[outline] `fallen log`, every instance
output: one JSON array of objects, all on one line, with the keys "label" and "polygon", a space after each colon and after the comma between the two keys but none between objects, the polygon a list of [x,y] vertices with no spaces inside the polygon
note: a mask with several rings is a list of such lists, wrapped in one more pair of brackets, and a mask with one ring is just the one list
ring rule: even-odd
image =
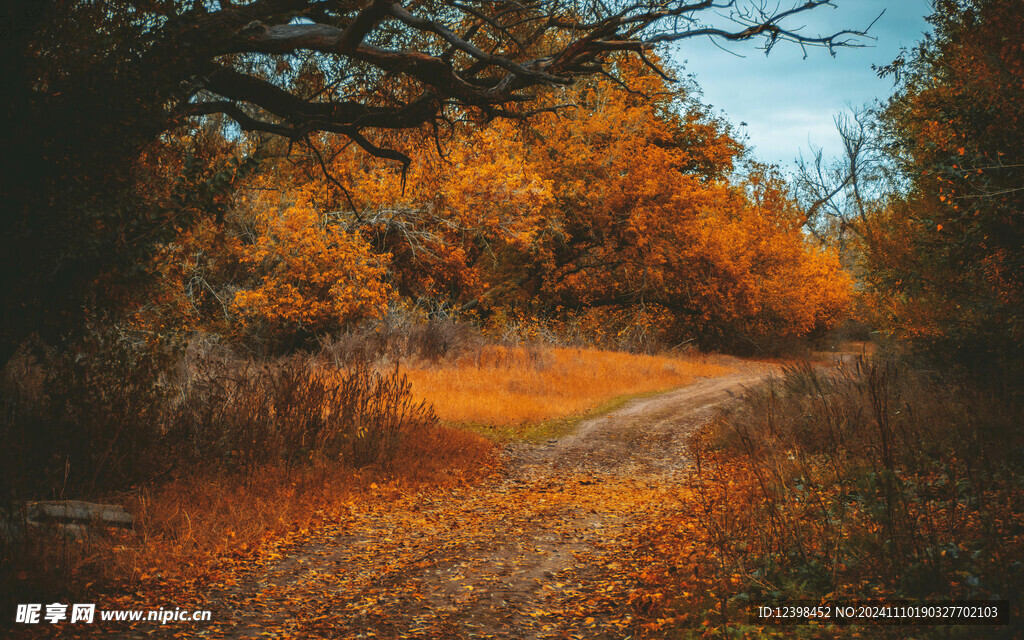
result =
[{"label": "fallen log", "polygon": [[29,523],[48,524],[52,523],[73,524],[93,524],[98,522],[122,528],[131,528],[134,524],[134,518],[121,505],[108,505],[78,501],[67,500],[65,501],[32,502],[26,503],[26,517]]},{"label": "fallen log", "polygon": [[23,507],[11,513],[0,510],[0,536],[8,540],[20,538],[23,534],[23,527],[54,530],[68,537],[79,538],[86,537],[92,529],[113,527],[120,529],[130,529],[134,527],[134,517],[120,505],[109,505],[72,500],[42,501],[24,503]]}]

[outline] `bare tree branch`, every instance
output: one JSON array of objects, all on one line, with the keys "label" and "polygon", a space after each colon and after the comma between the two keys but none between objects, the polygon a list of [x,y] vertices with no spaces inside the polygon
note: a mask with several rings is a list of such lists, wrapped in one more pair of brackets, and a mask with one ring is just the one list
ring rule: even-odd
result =
[{"label": "bare tree branch", "polygon": [[[734,42],[763,38],[766,52],[780,42],[792,42],[804,47],[823,47],[833,54],[840,47],[863,46],[866,30],[842,29],[830,34],[805,34],[790,22],[796,17],[834,2],[827,0],[802,0],[787,9],[770,9],[761,0],[745,3],[730,0],[689,2],[514,0],[496,4],[487,0],[438,0],[427,15],[398,0],[373,0],[360,7],[352,0],[255,0],[246,4],[224,3],[190,19],[169,20],[160,39],[193,58],[187,83],[190,99],[185,100],[173,120],[222,112],[244,129],[283,135],[297,141],[315,130],[346,135],[370,154],[408,164],[408,154],[371,143],[365,131],[434,126],[444,107],[482,112],[490,117],[525,117],[540,112],[518,106],[536,98],[538,88],[572,84],[578,77],[607,73],[612,54],[632,53],[666,79],[672,80],[644,53],[657,45],[695,38]],[[308,51],[326,74],[341,75],[328,89],[303,94],[288,74],[252,73],[253,60],[269,60]],[[196,101],[204,91],[225,99]]]}]

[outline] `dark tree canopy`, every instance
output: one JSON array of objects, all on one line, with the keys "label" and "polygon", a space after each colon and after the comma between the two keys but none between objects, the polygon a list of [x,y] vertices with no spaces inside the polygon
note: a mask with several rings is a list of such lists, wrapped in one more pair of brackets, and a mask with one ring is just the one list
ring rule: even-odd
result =
[{"label": "dark tree canopy", "polygon": [[890,243],[905,249],[877,253],[874,276],[878,287],[904,302],[892,319],[915,343],[933,355],[967,365],[977,373],[1005,376],[1012,369],[1019,379],[1024,351],[1024,126],[1024,4],[1014,0],[942,0],[929,20],[935,32],[913,51],[882,71],[896,75],[899,89],[880,114],[882,142],[903,178],[906,194],[893,200],[894,221]]},{"label": "dark tree canopy", "polygon": [[[138,151],[169,132],[194,129],[213,115],[241,130],[275,135],[299,143],[316,131],[342,135],[372,155],[408,165],[411,151],[391,148],[382,132],[426,126],[438,129],[464,119],[530,118],[537,92],[589,75],[608,74],[612,55],[640,55],[658,45],[698,37],[737,41],[762,38],[766,51],[781,40],[830,50],[859,44],[863,31],[842,30],[831,34],[808,34],[799,29],[801,15],[833,2],[807,0],[782,9],[775,3],[723,1],[610,2],[588,1],[445,0],[352,2],[347,0],[47,0],[6,3],[4,19],[11,31],[4,39],[7,130],[4,134],[8,158],[0,190],[8,212],[3,244],[3,353],[53,317],[54,302],[68,310],[79,307],[84,282],[119,260],[129,267],[134,255],[168,227],[167,216],[143,208],[129,195]],[[189,193],[207,192],[192,184]]]}]

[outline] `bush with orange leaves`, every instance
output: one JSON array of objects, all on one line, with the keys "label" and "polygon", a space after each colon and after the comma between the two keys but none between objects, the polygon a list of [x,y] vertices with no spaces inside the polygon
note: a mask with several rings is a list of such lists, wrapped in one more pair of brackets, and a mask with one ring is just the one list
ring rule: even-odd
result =
[{"label": "bush with orange leaves", "polygon": [[386,311],[393,290],[386,278],[389,255],[374,252],[361,235],[338,224],[301,193],[290,192],[285,199],[269,182],[277,177],[265,175],[251,183],[223,224],[202,222],[159,249],[152,263],[157,282],[150,292],[150,304],[139,309],[130,320],[131,327],[147,336],[186,335],[193,329],[231,337],[271,351],[313,345],[316,336],[368,319],[378,318]]},{"label": "bush with orange leaves", "polygon": [[280,211],[260,212],[255,221],[256,238],[252,244],[233,243],[233,249],[238,252],[240,263],[250,270],[256,284],[236,292],[233,305],[247,321],[262,321],[279,328],[319,333],[359,319],[379,317],[386,309],[391,288],[383,281],[385,271],[382,258],[374,254],[360,237],[336,226],[326,224],[324,217],[309,204],[300,203]]}]

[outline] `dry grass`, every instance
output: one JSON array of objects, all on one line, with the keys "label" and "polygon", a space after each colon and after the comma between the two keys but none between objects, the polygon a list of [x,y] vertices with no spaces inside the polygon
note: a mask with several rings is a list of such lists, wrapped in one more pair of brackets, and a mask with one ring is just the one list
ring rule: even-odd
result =
[{"label": "dry grass", "polygon": [[85,539],[69,538],[57,532],[36,531],[6,547],[0,571],[0,600],[3,604],[59,598],[72,599],[126,591],[143,583],[215,579],[217,567],[251,558],[266,544],[272,544],[292,532],[311,528],[356,502],[381,500],[377,485],[399,491],[433,490],[469,482],[489,472],[493,462],[493,445],[482,436],[444,427],[421,431],[404,440],[388,472],[375,466],[358,469],[336,464],[295,469],[281,464],[262,467],[248,477],[235,473],[215,472],[186,475],[152,488],[106,498],[105,502],[123,504],[136,517],[134,531],[96,530]]},{"label": "dry grass", "polygon": [[[251,550],[290,531],[304,528],[352,500],[371,499],[375,482],[408,489],[445,486],[487,473],[493,459],[493,444],[481,436],[440,425],[430,408],[410,399],[408,384],[396,369],[374,372],[361,362],[346,370],[324,370],[310,358],[294,357],[273,364],[208,358],[193,367],[177,394],[157,394],[145,368],[125,375],[121,386],[106,365],[58,377],[56,368],[48,395],[23,386],[4,388],[2,434],[11,446],[0,460],[2,486],[20,489],[1,492],[0,512],[15,513],[23,500],[73,497],[126,506],[136,519],[134,531],[94,531],[85,539],[70,538],[58,532],[32,528],[27,535],[0,536],[0,604],[5,608],[15,602],[76,598],[149,579],[179,579]],[[38,473],[32,483],[19,456],[28,460],[69,460],[94,473],[64,474],[64,484],[52,488],[44,481],[55,473]],[[102,483],[94,480],[105,467],[90,463],[104,453],[116,460],[128,458],[134,466],[108,465]],[[58,428],[94,437],[71,441],[78,449],[55,457],[69,443]],[[135,458],[111,454],[112,442],[121,443]],[[150,428],[140,433],[128,431],[139,424]],[[102,404],[115,391],[118,402]]]},{"label": "dry grass", "polygon": [[712,377],[728,374],[731,370],[704,357],[680,357],[644,355],[577,348],[545,348],[486,346],[456,359],[435,363],[409,364],[405,370],[412,387],[412,396],[432,403],[439,418],[448,423],[499,426],[524,426],[583,413],[620,397],[667,390],[689,384],[697,377]]},{"label": "dry grass", "polygon": [[[680,627],[712,623],[719,637],[742,637],[750,602],[887,598],[913,600],[1010,600],[1012,620],[1020,620],[1024,549],[1024,494],[1020,395],[979,389],[882,361],[863,360],[828,371],[808,364],[786,367],[784,376],[751,391],[693,438],[690,451],[697,468],[677,494],[681,504],[673,516],[652,527],[641,548],[645,560],[654,555],[663,566],[647,561],[650,578],[645,590],[666,595],[661,609],[647,614],[658,619],[671,619]],[[779,637],[907,637],[905,628],[875,629],[866,635],[853,626],[827,629],[799,625],[778,627]],[[966,627],[961,635],[941,626],[913,638],[980,638],[979,627]],[[1021,637],[1017,632],[1000,631],[998,637]]]}]

